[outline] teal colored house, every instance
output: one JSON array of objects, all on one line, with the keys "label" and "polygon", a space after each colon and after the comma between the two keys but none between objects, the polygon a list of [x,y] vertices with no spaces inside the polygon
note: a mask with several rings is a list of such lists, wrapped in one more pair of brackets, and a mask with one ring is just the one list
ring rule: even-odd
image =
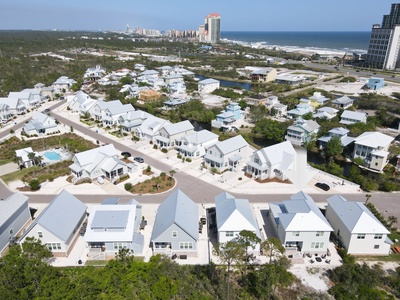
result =
[{"label": "teal colored house", "polygon": [[226,109],[216,116],[216,120],[212,122],[212,126],[217,128],[224,127],[229,128],[232,124],[238,120],[240,120],[244,119],[244,112],[239,105],[235,102],[231,102],[226,108]]},{"label": "teal colored house", "polygon": [[373,77],[369,78],[367,85],[370,90],[378,90],[383,87],[384,87],[384,78],[380,78]]}]

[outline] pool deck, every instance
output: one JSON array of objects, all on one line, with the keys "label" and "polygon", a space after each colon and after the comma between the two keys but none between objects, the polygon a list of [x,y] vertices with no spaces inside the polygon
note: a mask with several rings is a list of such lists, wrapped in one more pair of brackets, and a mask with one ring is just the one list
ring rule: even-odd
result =
[{"label": "pool deck", "polygon": [[[42,156],[43,160],[43,163],[47,165],[49,164],[53,164],[64,160],[70,159],[72,156],[73,155],[63,149],[59,149],[53,148],[54,149],[50,149],[43,151],[39,152],[38,155]],[[60,159],[54,160],[50,159],[44,155],[46,152],[55,153],[60,157]]]}]

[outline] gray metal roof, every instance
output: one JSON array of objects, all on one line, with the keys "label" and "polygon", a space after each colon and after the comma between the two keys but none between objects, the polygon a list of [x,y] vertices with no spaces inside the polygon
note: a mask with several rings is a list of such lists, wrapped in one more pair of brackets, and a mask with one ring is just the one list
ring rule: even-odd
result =
[{"label": "gray metal roof", "polygon": [[370,211],[363,203],[354,201],[347,201],[347,199],[339,195],[335,195],[327,199],[328,202],[328,206],[330,206],[346,227],[351,233],[365,233],[386,234],[390,233],[374,215]]},{"label": "gray metal roof", "polygon": [[190,121],[187,120],[176,123],[166,125],[164,128],[167,132],[169,135],[173,135],[179,133],[190,130],[194,130],[194,128]]},{"label": "gray metal roof", "polygon": [[180,190],[178,189],[162,202],[158,208],[154,224],[151,240],[154,240],[158,237],[174,223],[194,239],[199,240],[198,226],[199,222],[199,209],[196,203]]},{"label": "gray metal roof", "polygon": [[27,203],[28,197],[18,192],[16,192],[4,200],[0,201],[0,226],[6,222],[19,208],[25,205],[27,206]]},{"label": "gray metal roof", "polygon": [[110,210],[108,211],[96,211],[92,222],[91,226],[93,229],[98,228],[125,228],[128,221],[127,221],[129,214],[129,210],[121,211]]},{"label": "gray metal roof", "polygon": [[220,142],[214,145],[224,154],[227,154],[237,150],[241,148],[249,146],[248,145],[248,144],[241,135],[238,135],[236,136]]},{"label": "gray metal roof", "polygon": [[82,217],[86,212],[87,207],[77,198],[65,190],[62,190],[52,201],[46,208],[34,221],[33,225],[39,224],[58,237],[63,241],[67,241],[74,231]]}]

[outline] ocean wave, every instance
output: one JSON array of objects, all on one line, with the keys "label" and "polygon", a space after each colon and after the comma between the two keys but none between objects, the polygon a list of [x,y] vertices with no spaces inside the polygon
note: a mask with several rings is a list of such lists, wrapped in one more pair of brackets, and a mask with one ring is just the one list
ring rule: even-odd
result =
[{"label": "ocean wave", "polygon": [[289,52],[295,52],[315,54],[322,54],[343,55],[346,53],[353,53],[364,54],[368,52],[363,49],[341,48],[342,49],[333,48],[329,48],[309,46],[282,45],[276,44],[269,44],[268,42],[264,41],[249,42],[236,40],[232,40],[225,38],[221,40],[222,42],[247,46],[254,48],[275,49],[283,50]]}]

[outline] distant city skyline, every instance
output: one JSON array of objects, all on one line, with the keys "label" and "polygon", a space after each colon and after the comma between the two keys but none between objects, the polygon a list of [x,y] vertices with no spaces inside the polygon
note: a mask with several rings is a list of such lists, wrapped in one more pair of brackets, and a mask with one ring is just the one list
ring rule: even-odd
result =
[{"label": "distant city skyline", "polygon": [[107,0],[87,0],[83,1],[71,0],[67,1],[47,0],[2,0],[0,4],[0,30],[21,30],[25,29],[40,30],[105,30],[125,30],[128,23],[132,29],[136,27],[164,30],[197,30],[199,25],[204,22],[204,17],[211,13],[219,13],[221,17],[221,31],[370,31],[373,24],[381,22],[382,15],[386,13],[391,4],[398,2],[391,0],[382,0],[378,2],[374,0],[352,1],[343,0],[329,1],[313,0],[301,1],[295,0],[275,1],[255,0],[251,2],[245,2],[237,0],[225,1],[206,0],[199,2],[183,0],[168,1],[158,0],[139,2],[128,0],[111,1]]}]

